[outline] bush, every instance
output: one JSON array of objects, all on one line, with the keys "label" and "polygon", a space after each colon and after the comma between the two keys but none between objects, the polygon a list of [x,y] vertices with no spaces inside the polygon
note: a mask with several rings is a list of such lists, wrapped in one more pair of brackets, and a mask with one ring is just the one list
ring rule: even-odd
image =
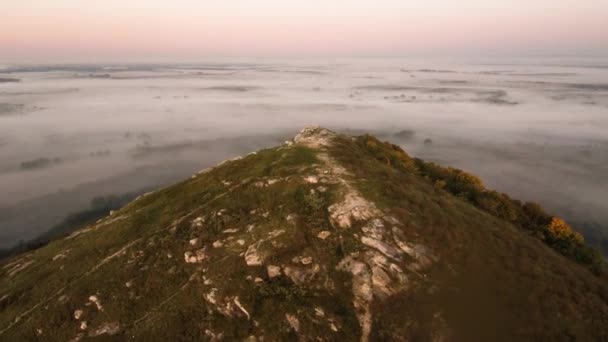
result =
[{"label": "bush", "polygon": [[583,244],[584,242],[582,235],[575,231],[562,219],[558,217],[553,217],[551,221],[547,227],[548,237],[549,241],[573,241],[574,243]]}]

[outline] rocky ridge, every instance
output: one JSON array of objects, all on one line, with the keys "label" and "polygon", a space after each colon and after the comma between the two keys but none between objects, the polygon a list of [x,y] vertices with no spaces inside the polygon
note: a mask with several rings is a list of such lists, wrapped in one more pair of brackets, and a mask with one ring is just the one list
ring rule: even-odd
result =
[{"label": "rocky ridge", "polygon": [[[319,127],[308,127],[281,146],[252,153],[197,173],[188,180],[143,196],[105,218],[47,246],[6,261],[0,268],[0,339],[73,341],[102,338],[146,340],[239,340],[258,341],[287,340],[469,340],[473,338],[497,340],[602,336],[606,330],[608,289],[603,281],[507,224],[485,214],[418,177],[398,171],[375,160],[352,139]],[[555,286],[557,278],[568,286]]]}]

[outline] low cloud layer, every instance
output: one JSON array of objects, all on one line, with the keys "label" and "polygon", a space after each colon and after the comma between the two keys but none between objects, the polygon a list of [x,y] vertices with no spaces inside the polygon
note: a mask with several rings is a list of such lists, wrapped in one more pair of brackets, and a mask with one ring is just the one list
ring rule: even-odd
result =
[{"label": "low cloud layer", "polygon": [[86,208],[92,198],[101,195],[126,193],[173,182],[222,160],[280,143],[305,125],[318,124],[349,133],[370,132],[402,145],[410,154],[468,170],[481,176],[489,186],[524,200],[536,200],[555,213],[580,222],[608,227],[608,205],[605,201],[608,185],[608,68],[581,63],[558,66],[544,66],[525,64],[493,65],[413,65],[405,60],[341,60],[331,65],[303,61],[248,64],[8,67],[0,71],[0,78],[20,81],[0,82],[0,248],[35,237],[72,212]]}]

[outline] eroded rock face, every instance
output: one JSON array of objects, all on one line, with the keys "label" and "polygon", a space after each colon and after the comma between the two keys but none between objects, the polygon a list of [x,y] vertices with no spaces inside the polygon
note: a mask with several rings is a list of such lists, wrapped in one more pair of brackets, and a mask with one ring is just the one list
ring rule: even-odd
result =
[{"label": "eroded rock face", "polygon": [[[352,274],[353,304],[362,330],[361,341],[368,341],[372,330],[373,314],[371,308],[374,300],[386,300],[399,292],[406,291],[419,274],[413,273],[428,268],[436,259],[428,249],[422,245],[409,243],[402,232],[402,224],[396,218],[386,215],[372,202],[363,197],[355,188],[349,173],[326,153],[322,149],[318,156],[325,164],[326,169],[318,177],[329,183],[339,185],[342,199],[328,207],[328,211],[330,222],[338,234],[354,234],[352,227],[361,227],[361,236],[356,235],[363,247],[358,252],[347,256],[337,265],[337,269]],[[320,148],[331,146],[335,133],[326,130],[313,127],[304,130],[296,137],[295,142],[306,146]],[[290,265],[283,272],[296,283],[301,284],[311,280],[305,270]],[[318,234],[319,239],[326,239],[331,234],[328,230]],[[310,183],[309,178],[304,179]]]},{"label": "eroded rock face", "polygon": [[328,208],[332,224],[336,227],[345,229],[346,228],[350,228],[354,222],[359,221],[367,220],[380,215],[380,211],[376,208],[374,204],[368,201],[351,188],[347,188],[347,191],[344,197],[343,201],[332,205]]},{"label": "eroded rock face", "polygon": [[361,229],[362,235],[360,240],[365,249],[361,252],[346,257],[338,264],[338,269],[351,273],[353,277],[353,286],[354,304],[362,330],[361,341],[367,341],[370,336],[373,318],[371,308],[373,300],[385,300],[394,295],[409,288],[412,277],[419,276],[414,273],[408,275],[401,265],[405,266],[409,269],[422,270],[429,267],[435,259],[427,248],[421,245],[410,246],[406,241],[398,225],[388,230],[387,225],[398,223],[393,220],[383,221],[377,217],[368,221]]},{"label": "eroded rock face", "polygon": [[338,266],[338,270],[346,271],[352,274],[353,278],[352,290],[354,299],[353,303],[362,331],[361,341],[368,341],[371,332],[372,322],[372,317],[371,306],[373,298],[373,292],[372,275],[369,267],[366,263],[357,260],[351,257],[344,258]]},{"label": "eroded rock face", "polygon": [[321,127],[317,126],[313,126],[305,128],[298,133],[294,139],[294,142],[305,145],[312,148],[318,148],[324,146],[329,146],[332,140],[336,135],[336,133]]},{"label": "eroded rock face", "polygon": [[314,278],[320,270],[320,265],[313,265],[308,267],[292,266],[285,266],[284,271],[285,275],[289,278],[296,284],[301,285],[310,284]]}]

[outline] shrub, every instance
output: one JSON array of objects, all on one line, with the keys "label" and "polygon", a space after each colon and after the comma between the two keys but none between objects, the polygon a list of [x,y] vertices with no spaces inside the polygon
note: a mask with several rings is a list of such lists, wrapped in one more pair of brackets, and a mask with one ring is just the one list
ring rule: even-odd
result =
[{"label": "shrub", "polygon": [[579,244],[583,244],[584,242],[582,235],[575,231],[562,219],[558,217],[553,217],[547,228],[548,235],[548,239],[552,241],[558,241],[562,240],[567,241],[572,241]]}]

